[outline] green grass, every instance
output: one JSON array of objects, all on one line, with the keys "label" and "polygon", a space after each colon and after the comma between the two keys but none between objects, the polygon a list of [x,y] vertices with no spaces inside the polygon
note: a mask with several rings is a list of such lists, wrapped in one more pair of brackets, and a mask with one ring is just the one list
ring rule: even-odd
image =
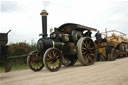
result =
[{"label": "green grass", "polygon": [[[28,64],[15,64],[17,65],[12,65],[12,67],[11,71],[22,70],[30,68],[26,65]],[[3,65],[1,68],[0,66],[0,72],[5,72],[5,69]]]},{"label": "green grass", "polygon": [[4,72],[4,68],[5,69],[2,65],[0,68],[0,72]]}]

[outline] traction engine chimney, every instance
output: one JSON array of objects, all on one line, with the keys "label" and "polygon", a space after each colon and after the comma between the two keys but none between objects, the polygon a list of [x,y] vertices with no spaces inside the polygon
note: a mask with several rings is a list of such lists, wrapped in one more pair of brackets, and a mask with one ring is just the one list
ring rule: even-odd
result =
[{"label": "traction engine chimney", "polygon": [[43,11],[39,14],[42,16],[42,38],[47,37],[47,16],[48,14],[46,10],[41,10]]}]

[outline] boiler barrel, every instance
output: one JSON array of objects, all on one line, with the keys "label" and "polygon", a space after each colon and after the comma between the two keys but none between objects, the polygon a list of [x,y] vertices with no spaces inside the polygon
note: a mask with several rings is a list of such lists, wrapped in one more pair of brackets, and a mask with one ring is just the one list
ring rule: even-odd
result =
[{"label": "boiler barrel", "polygon": [[55,48],[62,49],[62,48],[64,44],[65,43],[60,42],[56,42],[51,39],[46,39],[42,38],[38,40],[37,45],[38,52],[45,52],[47,49],[53,47],[51,48]]}]

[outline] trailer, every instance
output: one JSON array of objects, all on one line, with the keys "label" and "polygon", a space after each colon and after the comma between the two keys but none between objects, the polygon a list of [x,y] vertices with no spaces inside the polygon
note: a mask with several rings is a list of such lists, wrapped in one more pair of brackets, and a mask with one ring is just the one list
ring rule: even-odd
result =
[{"label": "trailer", "polygon": [[[119,31],[113,30],[107,31],[106,29],[106,31],[101,33],[104,38],[101,38],[95,41],[96,45],[97,53],[97,60],[99,61],[110,60],[114,60],[119,57],[124,57],[128,55],[128,39],[126,38],[126,34]],[[107,34],[111,33],[110,34],[110,35]],[[116,34],[118,33],[119,35]]]}]

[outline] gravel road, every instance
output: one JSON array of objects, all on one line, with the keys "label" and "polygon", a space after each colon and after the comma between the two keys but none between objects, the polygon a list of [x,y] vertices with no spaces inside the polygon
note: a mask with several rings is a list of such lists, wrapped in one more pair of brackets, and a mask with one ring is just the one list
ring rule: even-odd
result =
[{"label": "gravel road", "polygon": [[120,58],[122,59],[118,59],[115,61],[111,61],[97,62],[93,65],[87,66],[83,66],[79,63],[78,63],[71,67],[62,67],[59,71],[55,72],[50,72],[45,68],[39,72],[34,72],[29,69],[25,70],[17,71],[12,71],[8,73],[0,73],[0,85],[128,85],[128,58]]}]

